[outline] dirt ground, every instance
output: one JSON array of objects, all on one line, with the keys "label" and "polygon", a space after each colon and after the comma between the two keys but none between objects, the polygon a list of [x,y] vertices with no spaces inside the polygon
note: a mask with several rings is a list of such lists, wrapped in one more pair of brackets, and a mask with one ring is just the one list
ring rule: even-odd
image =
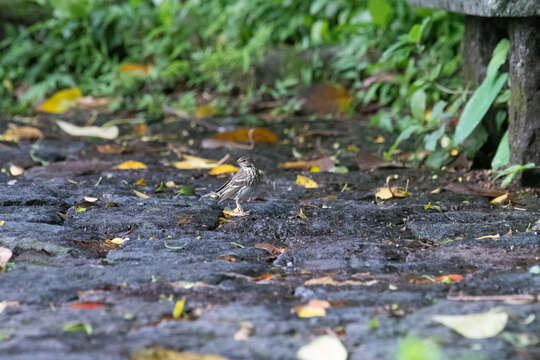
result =
[{"label": "dirt ground", "polygon": [[[539,238],[532,226],[540,217],[540,203],[532,191],[524,191],[500,205],[491,204],[492,198],[477,191],[464,191],[466,184],[479,185],[476,174],[401,167],[382,167],[371,170],[359,169],[356,151],[380,154],[389,147],[390,135],[381,145],[372,141],[382,134],[359,120],[327,120],[315,122],[296,117],[268,126],[279,138],[278,143],[256,143],[253,149],[202,148],[201,141],[215,134],[215,126],[229,131],[246,123],[240,118],[207,119],[204,127],[182,120],[139,126],[120,124],[121,138],[113,141],[69,136],[54,125],[54,116],[36,118],[31,125],[43,131],[41,140],[0,141],[0,244],[14,253],[0,280],[0,332],[0,359],[136,359],[140,350],[157,347],[178,351],[220,355],[227,359],[296,359],[297,350],[320,335],[330,334],[340,340],[353,360],[396,359],[399,339],[412,336],[433,339],[448,359],[540,359],[540,343],[532,341],[523,346],[509,339],[508,334],[540,335],[540,276],[528,270],[540,262]],[[230,165],[241,155],[250,155],[269,181],[257,189],[254,200],[244,204],[249,216],[233,218],[222,213],[235,207],[233,200],[220,204],[200,196],[218,188],[227,178],[208,174],[209,169],[180,170],[171,165],[183,154],[218,160],[230,153]],[[469,339],[434,321],[432,316],[486,312],[500,306],[510,315],[503,333],[487,339]],[[348,173],[314,172],[281,168],[277,164],[294,160],[293,151],[314,158],[335,155]],[[375,194],[390,176],[392,185],[408,186],[409,196],[376,201]],[[315,299],[328,302],[324,316],[302,317],[292,309]],[[128,160],[143,162],[148,168],[125,170],[114,168]],[[317,182],[318,188],[305,188],[296,184],[299,173]],[[13,119],[0,118],[0,134],[11,125],[29,125]],[[80,126],[88,120],[75,113],[63,118]],[[172,316],[176,303],[186,298],[181,316]],[[9,175],[12,163],[25,170],[20,176]],[[461,275],[453,281],[441,281],[440,276]],[[114,151],[99,146],[117,144]],[[96,126],[108,120],[97,118]],[[160,186],[172,181],[176,186]]]}]

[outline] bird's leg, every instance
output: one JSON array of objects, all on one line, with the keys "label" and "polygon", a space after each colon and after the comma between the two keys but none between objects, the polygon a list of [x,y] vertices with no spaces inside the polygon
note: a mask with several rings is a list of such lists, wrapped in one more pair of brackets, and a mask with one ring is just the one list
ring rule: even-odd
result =
[{"label": "bird's leg", "polygon": [[249,215],[247,214],[249,213],[245,212],[240,203],[240,200],[238,199],[236,199],[236,210],[235,208],[234,213],[238,216],[242,216]]}]

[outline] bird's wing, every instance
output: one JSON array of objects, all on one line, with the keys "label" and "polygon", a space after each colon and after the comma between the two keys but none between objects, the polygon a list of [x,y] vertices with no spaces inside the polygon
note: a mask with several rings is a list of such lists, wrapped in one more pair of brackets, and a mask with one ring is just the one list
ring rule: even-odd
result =
[{"label": "bird's wing", "polygon": [[239,170],[238,172],[234,174],[232,178],[219,188],[216,192],[218,196],[220,202],[227,199],[233,198],[242,187],[246,186],[247,182],[246,175],[243,170]]}]

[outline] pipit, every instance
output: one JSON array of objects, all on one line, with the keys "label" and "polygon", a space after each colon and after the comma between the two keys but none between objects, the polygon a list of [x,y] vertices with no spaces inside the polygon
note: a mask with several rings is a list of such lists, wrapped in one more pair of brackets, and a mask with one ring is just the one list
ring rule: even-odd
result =
[{"label": "pipit", "polygon": [[260,174],[259,170],[255,168],[254,164],[251,158],[243,156],[238,159],[237,163],[241,168],[224,184],[216,191],[203,196],[209,196],[215,199],[220,203],[225,200],[230,199],[234,199],[236,203],[236,208],[233,213],[235,216],[244,216],[249,214],[241,206],[240,201],[247,199],[260,180]]}]

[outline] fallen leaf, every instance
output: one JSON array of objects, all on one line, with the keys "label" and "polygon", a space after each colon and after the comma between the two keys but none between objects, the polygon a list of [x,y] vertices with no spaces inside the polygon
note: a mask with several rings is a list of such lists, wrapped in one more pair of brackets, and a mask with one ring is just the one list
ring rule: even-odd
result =
[{"label": "fallen leaf", "polygon": [[79,126],[60,120],[56,120],[57,125],[65,132],[72,136],[93,137],[101,138],[111,140],[117,138],[119,134],[119,128],[115,125],[108,127],[86,126]]},{"label": "fallen leaf", "polygon": [[268,274],[264,274],[253,278],[252,280],[255,282],[257,282],[268,279],[272,277],[279,276],[279,274],[275,274],[269,273]]},{"label": "fallen leaf", "polygon": [[227,255],[220,256],[221,259],[232,262],[237,262],[237,258],[233,256],[228,255]]},{"label": "fallen leaf", "polygon": [[0,247],[0,271],[2,271],[6,266],[12,256],[12,252],[10,249],[2,247]]},{"label": "fallen leaf", "polygon": [[448,274],[450,275],[445,275],[437,277],[434,278],[435,281],[447,283],[451,283],[458,282],[462,280],[463,280],[463,276],[458,274]]},{"label": "fallen leaf", "polygon": [[16,142],[22,139],[30,140],[34,140],[43,137],[43,133],[39,129],[32,127],[16,127],[8,129],[4,132],[0,139],[11,142]]},{"label": "fallen leaf", "polygon": [[110,240],[106,240],[106,243],[117,245],[120,245],[129,240],[129,237],[123,238],[117,237]]},{"label": "fallen leaf", "polygon": [[131,360],[228,360],[220,355],[206,355],[189,352],[180,352],[169,350],[159,347],[154,347],[140,350],[131,355]]},{"label": "fallen leaf", "polygon": [[102,308],[106,306],[106,304],[102,302],[78,302],[70,304],[70,307],[76,309],[97,309]]},{"label": "fallen leaf", "polygon": [[2,220],[1,222],[0,220],[0,226],[3,226],[5,223],[6,222]]},{"label": "fallen leaf", "polygon": [[142,179],[138,179],[138,180],[132,184],[136,185],[141,186],[146,186],[147,184],[145,179],[144,178],[140,178]]},{"label": "fallen leaf", "polygon": [[222,164],[214,167],[210,170],[209,174],[212,175],[218,175],[238,172],[239,168],[233,165],[227,164]]},{"label": "fallen leaf", "polygon": [[337,337],[330,335],[323,335],[310,342],[309,344],[303,346],[298,350],[296,355],[298,360],[347,360],[347,350]]},{"label": "fallen leaf", "polygon": [[500,234],[497,234],[493,235],[487,235],[475,238],[476,240],[489,239],[498,239],[500,238]]},{"label": "fallen leaf", "polygon": [[207,104],[205,105],[199,106],[196,108],[195,115],[196,118],[205,118],[214,116],[217,112],[216,108],[212,105],[211,104]]},{"label": "fallen leaf", "polygon": [[99,198],[94,197],[90,197],[86,196],[85,195],[84,200],[89,202],[91,203],[95,202],[99,200]]},{"label": "fallen leaf", "polygon": [[491,201],[491,204],[495,205],[499,205],[501,204],[508,199],[509,194],[508,192],[495,198]]},{"label": "fallen leaf", "polygon": [[151,197],[148,195],[143,193],[136,190],[133,190],[133,191],[135,194],[137,196],[144,199],[148,199]]},{"label": "fallen leaf", "polygon": [[180,319],[183,313],[184,308],[186,300],[186,298],[185,297],[181,297],[183,298],[177,301],[173,310],[172,315],[174,319]]},{"label": "fallen leaf", "polygon": [[297,306],[290,311],[294,313],[297,313],[298,317],[302,318],[317,317],[321,317],[326,315],[326,309],[331,307],[329,301],[313,299],[306,304]]},{"label": "fallen leaf", "polygon": [[78,98],[82,97],[82,91],[78,88],[71,88],[56,92],[55,94],[44,102],[39,109],[41,111],[51,113],[64,113],[71,107],[75,105]]},{"label": "fallen leaf", "polygon": [[81,322],[77,323],[69,324],[64,325],[64,328],[63,328],[65,332],[84,332],[88,335],[90,335],[93,333],[93,329],[91,325],[92,324]]},{"label": "fallen leaf", "polygon": [[251,129],[252,129],[252,137],[254,142],[261,142],[274,143],[278,141],[278,138],[276,134],[266,128],[240,128],[235,130],[219,133],[213,136],[213,139],[228,141],[233,142],[250,142],[249,133]]},{"label": "fallen leaf", "polygon": [[144,123],[139,124],[135,125],[133,132],[135,137],[141,137],[145,136],[148,130],[148,126]]},{"label": "fallen leaf", "polygon": [[127,152],[127,148],[123,146],[115,144],[106,144],[104,145],[98,145],[97,148],[98,152],[102,154],[121,154],[125,152]]},{"label": "fallen leaf", "polygon": [[131,63],[123,63],[120,68],[121,73],[133,73],[143,75],[148,75],[152,66],[153,65],[143,65]]},{"label": "fallen leaf", "polygon": [[23,174],[24,173],[24,169],[18,166],[14,165],[10,165],[9,170],[11,175],[14,176],[19,176]]},{"label": "fallen leaf", "polygon": [[217,166],[217,161],[188,155],[183,155],[185,160],[171,163],[176,169],[209,169],[213,168]]},{"label": "fallen leaf", "polygon": [[377,137],[373,139],[373,143],[378,144],[384,143],[385,142],[385,138],[382,136],[377,136]]},{"label": "fallen leaf", "polygon": [[344,112],[348,110],[352,102],[352,98],[348,90],[342,87],[329,84],[315,84],[304,91],[300,98],[304,100],[304,103],[302,109],[305,113],[334,114]]},{"label": "fallen leaf", "polygon": [[19,307],[20,305],[19,301],[0,301],[0,314],[8,307]]},{"label": "fallen leaf", "polygon": [[375,193],[376,198],[383,200],[388,200],[394,198],[403,198],[409,196],[410,194],[405,188],[397,186],[392,186],[394,187],[383,187],[377,188],[376,195]]},{"label": "fallen leaf", "polygon": [[521,333],[504,331],[501,335],[503,339],[509,342],[514,346],[519,348],[524,347],[535,346],[540,344],[540,337],[532,333]]},{"label": "fallen leaf", "polygon": [[459,194],[472,195],[477,195],[487,197],[497,197],[505,194],[507,192],[500,190],[483,188],[485,187],[470,184],[458,183],[450,183],[444,187],[444,191],[445,190],[451,191]]},{"label": "fallen leaf", "polygon": [[255,248],[266,250],[268,252],[272,255],[276,256],[281,254],[285,252],[286,250],[285,248],[279,247],[272,244],[266,243],[259,243],[254,245]]},{"label": "fallen leaf", "polygon": [[331,276],[323,276],[325,277],[316,278],[308,280],[303,284],[306,286],[320,285],[341,286],[371,286],[377,283],[379,281],[375,280],[362,281],[352,280],[338,281],[334,280]]},{"label": "fallen leaf", "polygon": [[306,188],[317,188],[319,187],[317,183],[313,180],[307,177],[300,175],[298,175],[296,180],[296,184],[302,186]]},{"label": "fallen leaf", "polygon": [[144,163],[136,161],[130,160],[129,160],[120,164],[115,167],[117,169],[127,170],[136,169],[146,169],[147,167]]},{"label": "fallen leaf", "polygon": [[441,188],[439,187],[436,188],[429,193],[433,194],[439,194],[441,192]]},{"label": "fallen leaf", "polygon": [[90,96],[84,96],[86,97],[81,97],[76,99],[76,104],[78,108],[89,110],[102,110],[106,109],[109,105],[109,99],[107,98],[102,98]]},{"label": "fallen leaf", "polygon": [[494,337],[500,333],[506,326],[508,319],[508,314],[500,309],[494,308],[488,312],[482,313],[474,313],[466,315],[435,315],[432,319],[452,329],[464,337],[471,339],[482,339]]},{"label": "fallen leaf", "polygon": [[310,169],[314,167],[318,167],[320,171],[328,171],[336,166],[335,165],[334,161],[328,157],[307,161],[297,161],[280,163],[278,166],[280,168],[284,168],[289,169],[293,168],[304,169]]}]

